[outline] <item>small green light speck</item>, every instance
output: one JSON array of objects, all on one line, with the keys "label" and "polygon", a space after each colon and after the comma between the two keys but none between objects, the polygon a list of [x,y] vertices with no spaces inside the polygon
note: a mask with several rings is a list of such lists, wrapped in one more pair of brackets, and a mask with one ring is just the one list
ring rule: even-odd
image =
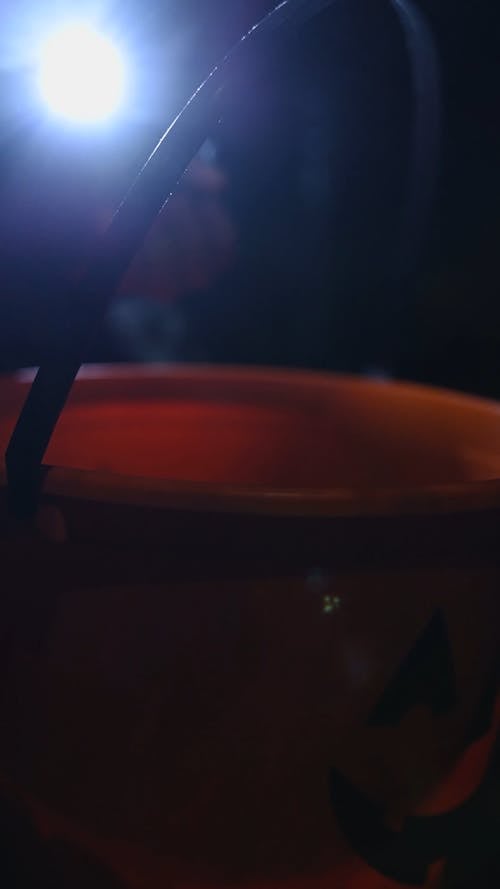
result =
[{"label": "small green light speck", "polygon": [[323,614],[331,614],[336,612],[340,609],[341,605],[341,601],[340,597],[336,596],[325,596],[323,599]]}]

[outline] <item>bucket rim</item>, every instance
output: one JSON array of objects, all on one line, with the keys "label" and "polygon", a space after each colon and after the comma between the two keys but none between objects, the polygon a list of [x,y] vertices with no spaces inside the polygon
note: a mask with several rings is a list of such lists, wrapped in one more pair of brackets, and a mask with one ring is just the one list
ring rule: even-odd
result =
[{"label": "bucket rim", "polygon": [[[41,492],[41,499],[73,499],[162,509],[170,511],[259,515],[281,517],[353,518],[357,517],[442,515],[500,510],[500,478],[469,480],[452,484],[404,485],[393,487],[304,488],[294,489],[183,481],[122,474],[105,471],[48,466]],[[278,367],[191,364],[177,365],[159,363],[150,365],[85,365],[80,371],[73,392],[76,398],[88,384],[121,382],[150,383],[170,380],[187,384],[253,384],[295,389],[298,383],[319,393],[334,383],[355,389],[372,389],[374,393],[383,388],[415,398],[431,396],[444,404],[498,413],[500,420],[500,403],[488,398],[413,382],[379,379],[358,375]],[[0,376],[0,388],[13,382],[28,390],[37,370],[28,369]],[[6,469],[4,463],[0,467],[0,489],[7,486]]]}]

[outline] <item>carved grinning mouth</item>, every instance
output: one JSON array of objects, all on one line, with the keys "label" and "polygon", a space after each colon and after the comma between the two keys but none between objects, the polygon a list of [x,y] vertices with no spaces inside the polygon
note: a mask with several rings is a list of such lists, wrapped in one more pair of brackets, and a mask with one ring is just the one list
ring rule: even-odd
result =
[{"label": "carved grinning mouth", "polygon": [[[425,885],[431,865],[469,847],[471,830],[487,807],[493,775],[498,766],[494,756],[482,781],[467,799],[453,809],[440,814],[410,816],[406,818],[400,831],[387,826],[385,809],[375,802],[334,767],[330,774],[330,792],[331,804],[339,824],[355,852],[370,866],[389,879],[409,885]],[[425,705],[436,717],[453,709],[457,697],[452,654],[443,613],[438,611],[419,638],[381,698],[369,720],[371,726],[398,725],[412,707]],[[461,786],[471,765],[470,752],[485,740],[493,725],[497,688],[497,670],[487,684],[474,721],[466,739],[467,749],[452,782]]]}]

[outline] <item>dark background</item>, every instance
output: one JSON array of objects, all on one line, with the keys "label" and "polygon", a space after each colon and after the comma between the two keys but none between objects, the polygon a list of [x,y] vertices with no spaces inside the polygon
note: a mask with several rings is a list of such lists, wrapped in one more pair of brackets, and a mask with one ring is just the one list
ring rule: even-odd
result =
[{"label": "dark background", "polygon": [[[500,397],[500,316],[498,254],[500,241],[499,4],[491,0],[418,0],[433,29],[440,57],[443,106],[442,147],[434,205],[425,223],[425,241],[414,266],[402,266],[399,251],[411,141],[412,97],[408,63],[400,28],[387,0],[342,0],[300,33],[276,59],[270,73],[236,102],[212,140],[210,158],[228,183],[219,198],[236,235],[230,263],[211,279],[181,287],[174,300],[151,299],[147,286],[128,304],[128,336],[121,335],[112,314],[88,348],[87,360],[166,360],[274,364],[391,375]],[[27,0],[2,15],[0,208],[1,260],[0,313],[0,370],[38,364],[54,347],[57,336],[57,303],[53,295],[86,259],[92,248],[99,211],[115,206],[124,189],[186,97],[230,45],[273,4],[263,0],[134,0],[105,6],[104,24],[121,35],[136,63],[136,84],[127,115],[113,126],[77,131],[44,117],[33,100],[26,21],[36,33],[37,21]],[[58,3],[54,10],[85,9],[84,3]],[[170,274],[160,263],[159,276]]]}]

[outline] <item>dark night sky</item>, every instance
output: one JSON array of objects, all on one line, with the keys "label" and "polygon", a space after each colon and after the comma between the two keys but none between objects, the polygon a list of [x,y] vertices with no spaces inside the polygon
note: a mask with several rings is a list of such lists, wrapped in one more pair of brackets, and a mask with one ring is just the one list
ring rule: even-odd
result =
[{"label": "dark night sky", "polygon": [[[411,94],[407,62],[397,22],[383,0],[339,0],[335,7],[303,31],[276,60],[271,74],[236,104],[216,135],[217,162],[229,182],[223,200],[236,229],[238,246],[231,266],[206,287],[189,289],[167,312],[175,320],[165,323],[166,353],[177,359],[296,365],[356,371],[378,366],[392,374],[500,396],[499,203],[500,192],[498,4],[481,0],[419,0],[436,35],[442,71],[443,145],[434,211],[427,221],[425,250],[409,276],[397,274],[397,246],[405,197],[405,176],[410,148]],[[24,69],[4,65],[0,88],[11,113],[3,129],[2,206],[3,295],[0,305],[0,363],[4,368],[36,363],[52,348],[55,330],[51,288],[81,263],[90,242],[89,221],[96,207],[115,204],[133,172],[189,92],[223,52],[271,4],[254,0],[183,0],[172,4],[130,0],[115,8],[108,3],[108,19],[123,30],[140,63],[140,77],[129,119],[107,133],[63,134],[52,124],[36,124],[13,154],[6,141],[22,123],[31,123]],[[105,329],[89,349],[89,358],[128,358]]]}]

